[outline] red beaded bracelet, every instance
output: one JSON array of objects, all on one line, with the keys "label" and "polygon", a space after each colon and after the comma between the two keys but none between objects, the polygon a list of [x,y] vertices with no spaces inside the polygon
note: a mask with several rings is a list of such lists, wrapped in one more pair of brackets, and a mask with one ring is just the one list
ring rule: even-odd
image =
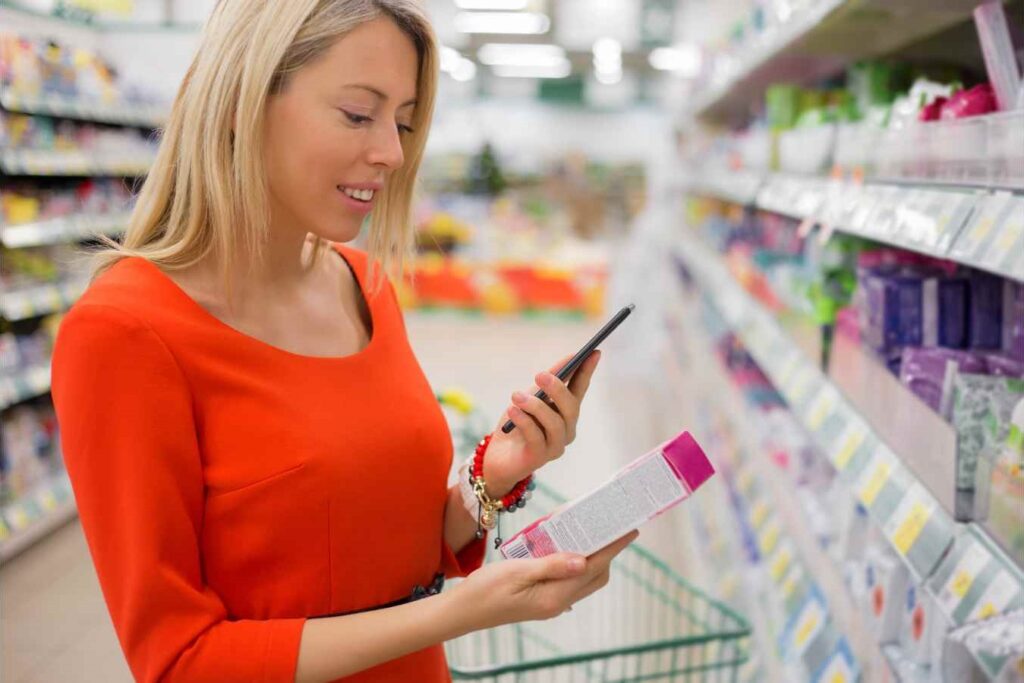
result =
[{"label": "red beaded bracelet", "polygon": [[[488,435],[480,441],[475,450],[469,476],[471,484],[480,504],[479,511],[477,537],[481,538],[483,534],[483,527],[491,528],[499,522],[499,512],[506,512],[511,513],[525,506],[526,502],[531,497],[531,492],[535,487],[532,474],[518,482],[509,493],[499,500],[491,499],[486,492],[486,486],[483,476],[483,469],[485,454],[491,440],[492,436]],[[495,541],[495,548],[501,544],[500,528]]]}]

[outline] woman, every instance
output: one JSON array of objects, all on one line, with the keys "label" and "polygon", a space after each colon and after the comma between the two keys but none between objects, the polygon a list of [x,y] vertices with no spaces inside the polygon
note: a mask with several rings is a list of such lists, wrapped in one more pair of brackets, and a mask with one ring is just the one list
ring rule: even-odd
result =
[{"label": "woman", "polygon": [[[100,255],[99,275],[63,323],[53,360],[53,388],[67,462],[84,529],[116,631],[133,673],[141,681],[379,681],[444,681],[448,675],[441,642],[473,630],[558,615],[605,583],[610,562],[632,536],[587,559],[565,555],[481,566],[486,540],[478,537],[474,502],[446,482],[453,456],[445,420],[409,347],[393,289],[380,272],[397,270],[409,240],[410,197],[432,115],[437,70],[436,43],[427,21],[412,0],[220,0],[176,99],[155,163],[139,196],[124,243]],[[518,426],[507,436],[497,429],[484,454],[486,493],[497,497],[562,452],[573,437],[579,406],[597,362],[596,353],[566,385],[547,372],[536,377],[555,406],[517,392],[505,415]],[[410,601],[439,574],[469,577],[452,590]],[[370,256],[340,245],[356,237],[368,213]]]}]

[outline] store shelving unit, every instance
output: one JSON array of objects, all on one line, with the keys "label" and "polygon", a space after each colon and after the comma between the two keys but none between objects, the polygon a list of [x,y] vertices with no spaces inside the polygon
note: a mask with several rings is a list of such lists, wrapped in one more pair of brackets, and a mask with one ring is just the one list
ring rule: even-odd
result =
[{"label": "store shelving unit", "polygon": [[[717,254],[692,236],[683,236],[676,245],[675,256],[764,371],[805,430],[836,471],[838,479],[852,492],[894,551],[907,565],[917,583],[942,605],[956,627],[1024,604],[1024,572],[978,524],[958,522],[965,510],[956,490],[956,435],[936,416],[925,422],[928,409],[879,366],[874,370],[852,367],[852,363],[878,364],[866,355],[858,357],[840,340],[832,357],[842,359],[824,370],[789,336],[772,313],[745,291]],[[779,529],[788,529],[816,584],[824,588],[829,597],[842,588],[837,581],[837,570],[828,556],[816,549],[792,489],[769,464],[754,458],[747,479],[757,479],[774,494],[757,521],[760,534],[779,535]],[[870,646],[864,644],[864,630],[843,598],[829,601],[829,612],[841,625],[861,658]],[[743,414],[743,409],[723,407],[725,414]],[[732,392],[727,379],[715,385]],[[764,531],[767,524],[775,524],[775,531]],[[881,380],[895,383],[879,389]]]},{"label": "store shelving unit", "polygon": [[71,279],[56,283],[34,285],[6,291],[0,304],[0,316],[9,321],[17,321],[49,314],[63,310],[79,298],[86,286],[86,281],[81,279]]},{"label": "store shelving unit", "polygon": [[27,494],[0,508],[0,565],[37,541],[74,518],[76,511],[70,484],[64,473],[54,475]]},{"label": "store shelving unit", "polygon": [[0,107],[8,111],[28,114],[144,128],[156,128],[163,124],[165,111],[162,107],[131,104],[107,104],[84,102],[74,99],[49,95],[30,96],[20,95],[8,89],[0,89]]},{"label": "store shelving unit", "polygon": [[93,154],[81,152],[64,152],[44,150],[5,150],[0,153],[0,172],[10,175],[39,176],[111,176],[136,177],[145,175],[152,164],[155,155],[151,153],[142,153],[130,155],[120,154]]},{"label": "store shelving unit", "polygon": [[939,258],[948,259],[1024,282],[1024,196],[1008,190],[961,187],[917,182],[863,182],[781,173],[760,174],[748,171],[731,174],[724,172],[710,173],[691,188],[696,193],[789,216],[821,227],[823,237],[838,232],[855,235]]},{"label": "store shelving unit", "polygon": [[792,3],[789,17],[761,33],[733,57],[720,60],[706,82],[696,91],[705,93],[696,99],[687,115],[715,122],[736,121],[747,115],[769,84],[780,81],[807,82],[833,74],[852,61],[883,54],[890,54],[969,18],[977,3],[973,0],[949,0],[939,3],[919,2],[915,0],[812,0],[801,3]]},{"label": "store shelving unit", "polygon": [[123,232],[127,224],[130,214],[125,211],[106,214],[74,214],[64,217],[40,221],[10,225],[0,225],[0,241],[6,248],[20,248],[72,242],[91,239],[97,236],[114,236]]},{"label": "store shelving unit", "polygon": [[50,391],[50,367],[48,363],[39,365],[30,365],[12,374],[0,378],[0,409],[5,409],[10,406],[26,400],[40,396]]}]

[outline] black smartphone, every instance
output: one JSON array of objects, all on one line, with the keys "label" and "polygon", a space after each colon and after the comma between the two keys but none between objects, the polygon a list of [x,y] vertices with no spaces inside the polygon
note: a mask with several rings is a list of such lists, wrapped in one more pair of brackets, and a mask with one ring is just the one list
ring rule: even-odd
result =
[{"label": "black smartphone", "polygon": [[[631,314],[635,307],[632,303],[620,310],[563,366],[559,369],[556,375],[563,382],[570,378],[572,374],[615,329]],[[508,434],[515,428],[515,424],[509,419],[502,427],[502,432]],[[547,399],[547,395],[542,389],[534,395],[542,400]]]}]

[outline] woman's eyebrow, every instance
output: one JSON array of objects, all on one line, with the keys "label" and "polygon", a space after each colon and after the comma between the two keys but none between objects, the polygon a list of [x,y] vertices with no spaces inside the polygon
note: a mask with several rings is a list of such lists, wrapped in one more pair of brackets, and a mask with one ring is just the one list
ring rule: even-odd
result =
[{"label": "woman's eyebrow", "polygon": [[[390,98],[385,93],[372,86],[364,84],[350,84],[343,87],[350,89],[361,89],[369,92],[376,96],[379,100],[386,101]],[[403,108],[416,105],[416,99],[411,99],[401,105],[399,108]]]}]

